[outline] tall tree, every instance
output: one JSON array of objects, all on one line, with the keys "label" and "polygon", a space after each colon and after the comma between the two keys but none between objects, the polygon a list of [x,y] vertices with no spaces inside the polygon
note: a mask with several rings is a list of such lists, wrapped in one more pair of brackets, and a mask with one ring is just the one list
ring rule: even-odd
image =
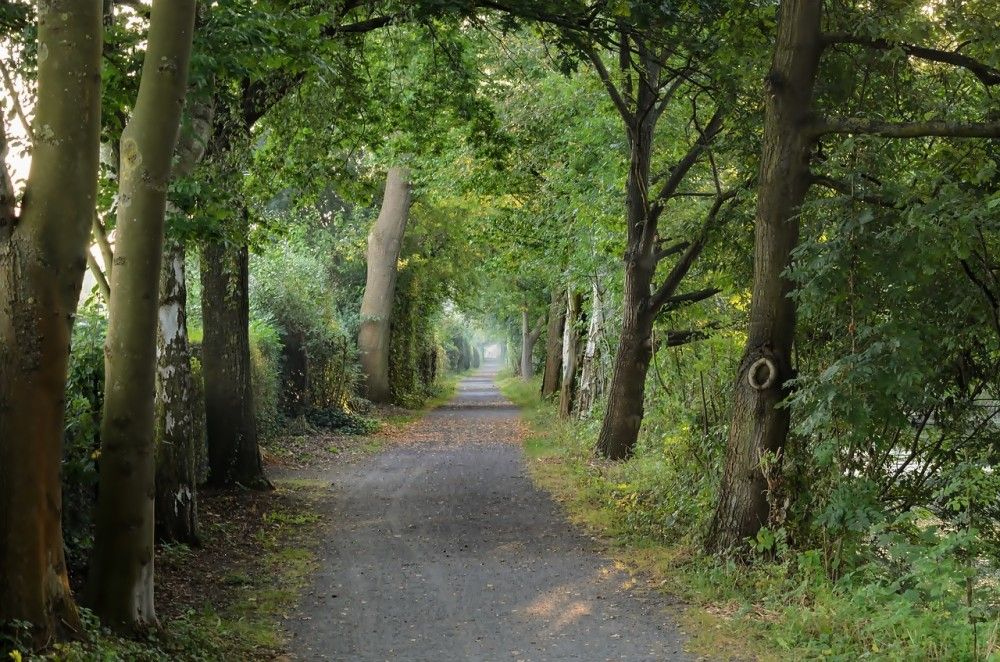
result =
[{"label": "tall tree", "polygon": [[388,170],[381,211],[368,237],[367,278],[361,309],[361,324],[358,341],[366,397],[373,402],[386,403],[392,398],[389,380],[389,349],[391,322],[399,256],[410,210],[411,198],[408,169],[394,166]]},{"label": "tall tree", "polygon": [[1000,136],[1000,121],[962,122],[935,121],[893,122],[853,118],[831,118],[816,112],[813,95],[824,47],[834,44],[852,44],[880,51],[898,50],[909,57],[966,68],[984,85],[1000,84],[1000,72],[961,53],[843,33],[822,33],[822,0],[786,0],[781,3],[771,70],[766,79],[765,123],[760,167],[755,233],[755,259],[749,334],[736,380],[723,479],[706,543],[709,549],[723,552],[740,546],[770,521],[771,511],[768,474],[779,468],[789,429],[789,409],[780,405],[789,392],[788,381],[793,377],[792,348],[795,332],[796,309],[787,272],[799,238],[799,210],[815,178],[810,170],[811,155],[820,137],[833,134],[864,134],[889,138],[916,138],[932,136],[963,138]]},{"label": "tall tree", "polygon": [[[719,291],[713,288],[678,294],[678,290],[703,249],[722,206],[732,195],[717,186],[716,199],[698,236],[690,241],[667,244],[659,233],[659,222],[668,201],[675,196],[687,176],[722,130],[723,109],[717,108],[682,157],[667,169],[661,185],[655,188],[652,175],[654,141],[658,122],[667,107],[693,72],[689,67],[664,66],[673,51],[673,45],[657,48],[648,35],[623,31],[620,38],[622,89],[615,82],[601,55],[591,45],[581,42],[581,46],[597,71],[625,125],[629,148],[629,168],[626,189],[627,246],[625,256],[625,278],[622,329],[608,393],[607,407],[597,444],[597,452],[611,459],[623,459],[632,455],[644,414],[645,382],[652,355],[652,331],[654,322],[661,313],[711,297]],[[657,286],[654,282],[660,262],[671,256],[678,256],[674,266]]]},{"label": "tall tree", "polygon": [[[197,489],[197,472],[198,450],[203,442],[199,422],[202,418],[197,410],[202,404],[196,393],[187,328],[186,250],[184,242],[179,237],[171,237],[168,229],[161,268],[156,359],[155,432],[156,462],[156,536],[161,541],[194,544],[198,542]],[[210,102],[203,101],[188,102],[186,129],[179,138],[172,176],[174,180],[190,175],[203,156],[211,131],[214,110]],[[168,202],[168,213],[181,211]]]},{"label": "tall tree", "polygon": [[20,216],[15,215],[15,201],[5,166],[0,185],[0,458],[0,621],[30,622],[36,642],[47,642],[79,629],[79,618],[69,588],[63,550],[60,471],[63,443],[64,400],[72,325],[86,267],[85,256],[96,199],[101,106],[102,1],[98,0],[54,0],[37,4],[39,56],[32,159]]},{"label": "tall tree", "polygon": [[89,603],[105,624],[126,631],[157,624],[153,591],[154,498],[155,485],[154,404],[156,361],[156,335],[166,196],[186,91],[194,28],[196,0],[156,0],[152,5],[147,44],[139,90],[133,114],[123,132],[120,145],[119,196],[115,266],[111,274],[110,320],[105,355],[105,397],[101,431],[101,466],[94,549],[90,568]]}]

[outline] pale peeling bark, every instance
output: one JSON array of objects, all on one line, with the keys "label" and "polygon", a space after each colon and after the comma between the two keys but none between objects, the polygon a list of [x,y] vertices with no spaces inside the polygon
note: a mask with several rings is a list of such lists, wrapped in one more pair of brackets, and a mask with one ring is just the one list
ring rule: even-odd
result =
[{"label": "pale peeling bark", "polygon": [[708,549],[722,552],[742,545],[769,521],[767,482],[760,463],[764,454],[781,454],[789,426],[789,409],[778,406],[788,393],[785,384],[792,376],[791,352],[795,325],[795,305],[789,294],[794,286],[784,275],[798,240],[799,228],[798,212],[809,187],[809,157],[813,142],[807,130],[814,86],[822,45],[820,30],[822,0],[786,0],[781,4],[777,37],[768,83],[755,229],[754,278],[748,338],[733,393],[733,409],[723,478],[707,541]]},{"label": "pale peeling bark", "polygon": [[63,550],[60,471],[64,428],[64,402],[72,324],[84,276],[89,229],[96,198],[101,104],[100,72],[102,37],[101,0],[50,0],[38,5],[38,86],[34,128],[35,142],[22,213],[18,223],[0,223],[0,474],[0,621],[20,620],[31,624],[34,640],[41,645],[79,630],[79,617],[69,589]]},{"label": "pale peeling bark", "polygon": [[541,392],[543,399],[554,395],[559,391],[563,363],[564,331],[566,320],[566,292],[558,287],[552,290],[546,341],[546,358],[543,375]]},{"label": "pale peeling bark", "polygon": [[411,198],[408,169],[394,166],[388,171],[382,209],[368,237],[367,278],[361,309],[361,326],[358,340],[365,396],[373,402],[388,402],[391,398],[389,378],[389,352],[391,321],[397,274],[397,266],[409,213]]},{"label": "pale peeling bark", "polygon": [[158,320],[155,404],[156,483],[155,505],[157,538],[162,541],[198,544],[197,493],[197,451],[201,438],[196,409],[198,405],[191,367],[191,354],[187,334],[186,289],[185,281],[186,269],[183,244],[171,241],[166,245],[161,273]]},{"label": "pale peeling bark", "polygon": [[119,172],[119,197],[114,268],[111,275],[110,317],[105,356],[105,400],[101,431],[101,465],[94,546],[88,588],[90,606],[106,625],[124,632],[157,625],[153,587],[154,505],[155,483],[154,411],[157,315],[166,197],[185,95],[194,28],[195,0],[155,0],[152,7],[147,47],[136,105],[132,117],[122,133]]},{"label": "pale peeling bark", "polygon": [[580,335],[578,327],[582,313],[582,306],[583,298],[581,294],[569,292],[567,299],[562,347],[562,370],[559,403],[560,417],[569,418],[572,414],[575,401],[578,379],[578,368],[580,361]]},{"label": "pale peeling bark", "polygon": [[604,341],[604,327],[605,323],[604,304],[599,284],[595,281],[592,292],[590,318],[587,335],[587,339],[582,358],[579,382],[577,412],[579,416],[583,417],[590,414],[596,401],[603,393],[604,385],[601,348]]},{"label": "pale peeling bark", "polygon": [[[186,255],[184,245],[176,241],[168,241],[165,248],[160,280],[155,402],[156,492],[156,536],[159,541],[198,544],[197,489],[197,451],[203,441],[197,415],[198,400],[195,390],[187,331]],[[207,103],[189,103],[187,113],[188,123],[179,137],[172,179],[188,176],[203,158],[212,127],[213,107]],[[176,212],[168,202],[168,213]]]}]

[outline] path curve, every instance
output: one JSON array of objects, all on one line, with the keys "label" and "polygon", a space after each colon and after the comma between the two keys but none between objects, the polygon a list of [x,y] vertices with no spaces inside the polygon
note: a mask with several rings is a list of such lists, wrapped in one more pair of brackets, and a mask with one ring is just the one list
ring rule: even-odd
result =
[{"label": "path curve", "polygon": [[319,548],[319,567],[294,617],[288,622],[293,656],[298,660],[411,661],[521,660],[535,662],[562,660],[685,660],[682,638],[661,594],[643,595],[627,588],[628,577],[603,558],[594,543],[566,522],[555,503],[527,478],[522,451],[517,441],[518,412],[494,385],[494,370],[489,366],[461,383],[457,397],[410,428],[403,442],[358,463],[340,467],[323,476],[331,481],[330,496],[323,504],[330,525]]}]

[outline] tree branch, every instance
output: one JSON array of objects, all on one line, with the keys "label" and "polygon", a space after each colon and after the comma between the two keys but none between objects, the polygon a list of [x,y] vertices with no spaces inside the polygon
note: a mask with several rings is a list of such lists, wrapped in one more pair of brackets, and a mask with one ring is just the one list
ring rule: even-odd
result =
[{"label": "tree branch", "polygon": [[11,100],[14,111],[22,125],[30,141],[34,144],[34,136],[32,127],[20,103],[13,80],[4,62],[0,58],[0,76],[2,76],[5,87]]},{"label": "tree branch", "polygon": [[0,118],[0,242],[5,242],[10,235],[16,220],[16,193],[6,162],[8,148],[5,128],[2,118]]},{"label": "tree branch", "polygon": [[327,26],[322,32],[322,36],[329,38],[344,34],[363,34],[386,26],[403,17],[401,14],[391,14],[389,15],[374,17],[349,24],[340,26]]},{"label": "tree branch", "polygon": [[722,291],[718,288],[708,288],[669,297],[665,301],[661,311],[667,311],[672,310],[713,297]]},{"label": "tree branch", "polygon": [[113,261],[114,257],[105,226],[95,210],[92,222],[92,233],[97,244],[101,252],[105,267],[108,276],[110,276],[113,269]]},{"label": "tree branch", "polygon": [[110,302],[110,293],[111,295],[110,285],[105,274],[101,269],[93,255],[89,247],[86,249],[86,258],[88,267],[93,275],[102,294],[106,302]]},{"label": "tree branch", "polygon": [[671,168],[669,176],[657,194],[653,205],[650,211],[650,218],[656,220],[662,211],[664,202],[674,195],[688,172],[698,160],[702,153],[721,131],[722,125],[723,111],[719,108],[712,117],[705,129],[700,135],[697,141],[691,146],[686,154]]},{"label": "tree branch", "polygon": [[907,55],[918,59],[951,65],[966,69],[979,79],[985,86],[1000,85],[1000,71],[982,62],[956,51],[947,51],[925,47],[917,45],[891,41],[884,39],[867,37],[838,32],[825,34],[823,38],[824,44],[833,44],[840,43],[858,45],[877,50],[890,51],[898,48]]},{"label": "tree branch", "polygon": [[696,240],[691,243],[663,282],[650,299],[648,304],[650,312],[657,315],[671,299],[706,244],[709,232],[723,205],[736,196],[737,190],[735,189],[718,195],[710,210]]},{"label": "tree branch", "polygon": [[899,202],[878,194],[866,193],[859,191],[858,188],[847,183],[824,175],[811,174],[811,180],[813,184],[819,185],[830,189],[840,193],[848,197],[859,200],[868,204],[893,209],[899,208]]},{"label": "tree branch", "polygon": [[635,115],[630,108],[614,83],[608,70],[599,54],[589,45],[578,39],[573,39],[582,52],[586,55],[593,65],[619,113],[627,125],[630,127],[635,123]]},{"label": "tree branch", "polygon": [[690,242],[684,241],[673,244],[673,245],[656,251],[653,258],[658,262],[666,257],[680,253],[690,247]]},{"label": "tree branch", "polygon": [[1000,138],[1000,121],[973,123],[938,121],[892,123],[861,118],[824,118],[816,120],[808,130],[813,137],[817,137],[828,134],[858,134],[871,135],[888,138],[946,137],[959,138]]}]

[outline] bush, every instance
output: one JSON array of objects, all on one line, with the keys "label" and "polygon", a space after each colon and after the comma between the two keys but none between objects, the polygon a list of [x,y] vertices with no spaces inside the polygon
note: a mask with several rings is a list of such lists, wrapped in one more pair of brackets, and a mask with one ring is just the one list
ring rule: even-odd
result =
[{"label": "bush", "polygon": [[308,422],[315,427],[350,435],[367,435],[377,430],[379,424],[375,420],[347,412],[339,408],[311,409],[306,415]]},{"label": "bush", "polygon": [[79,567],[84,564],[92,542],[93,511],[96,500],[97,472],[100,444],[100,429],[104,390],[104,344],[107,328],[107,321],[102,310],[91,304],[80,308],[74,325],[66,394],[64,449],[62,473],[64,535],[70,567]]},{"label": "bush", "polygon": [[284,420],[279,408],[280,400],[281,376],[280,368],[282,346],[279,333],[275,325],[268,321],[257,319],[250,322],[250,338],[251,378],[258,432],[262,439],[272,438],[278,434],[281,429]]}]

